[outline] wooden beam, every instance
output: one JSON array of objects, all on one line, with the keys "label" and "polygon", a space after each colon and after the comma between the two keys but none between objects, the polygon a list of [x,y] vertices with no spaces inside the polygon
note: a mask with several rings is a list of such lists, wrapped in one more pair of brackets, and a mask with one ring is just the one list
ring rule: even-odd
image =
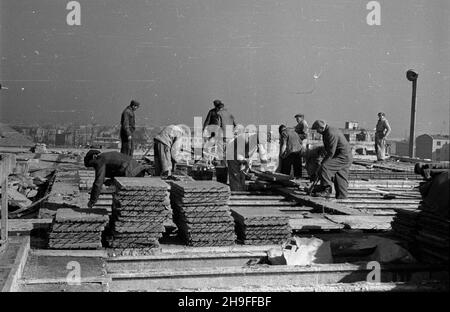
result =
[{"label": "wooden beam", "polygon": [[2,227],[0,232],[1,236],[0,240],[7,241],[8,237],[8,176],[12,173],[14,169],[16,164],[16,160],[15,155],[9,154],[0,154],[0,181],[2,198],[1,201],[1,212],[2,218],[0,223]]}]

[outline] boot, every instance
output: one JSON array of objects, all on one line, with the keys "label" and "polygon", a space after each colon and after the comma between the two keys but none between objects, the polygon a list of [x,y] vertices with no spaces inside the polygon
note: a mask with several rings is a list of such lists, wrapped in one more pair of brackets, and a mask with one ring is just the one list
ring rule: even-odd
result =
[{"label": "boot", "polygon": [[319,191],[315,192],[311,195],[314,197],[324,197],[326,198],[331,197],[331,187],[326,187]]}]

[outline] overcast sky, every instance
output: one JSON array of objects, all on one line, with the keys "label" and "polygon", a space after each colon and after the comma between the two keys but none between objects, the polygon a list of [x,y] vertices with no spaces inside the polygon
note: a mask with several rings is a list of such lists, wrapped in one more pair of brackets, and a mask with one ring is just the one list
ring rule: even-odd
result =
[{"label": "overcast sky", "polygon": [[222,99],[240,124],[294,124],[293,114],[303,112],[310,124],[316,119],[322,118],[341,128],[345,121],[358,120],[362,127],[374,128],[378,111],[385,111],[391,123],[394,137],[404,137],[409,131],[411,84],[405,77],[406,70],[413,67],[419,74],[417,100],[417,133],[448,133],[450,109],[450,0],[409,0],[381,1],[381,25],[369,26],[366,21],[368,1],[354,0],[158,0],[81,0],[81,26],[69,26],[66,22],[68,0],[0,0],[0,53],[1,57],[0,80],[9,89],[0,91],[0,121],[12,123],[24,122],[29,123],[39,122],[62,123],[70,122],[110,124],[118,123],[123,109],[133,97],[143,104],[137,115],[137,122],[142,125],[163,125],[173,123],[193,124],[193,116],[205,116],[215,98]]}]

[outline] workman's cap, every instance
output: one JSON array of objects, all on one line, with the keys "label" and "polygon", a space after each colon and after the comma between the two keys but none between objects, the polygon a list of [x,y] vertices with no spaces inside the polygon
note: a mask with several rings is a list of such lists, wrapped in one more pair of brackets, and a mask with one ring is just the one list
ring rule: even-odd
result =
[{"label": "workman's cap", "polygon": [[88,167],[90,162],[94,157],[94,156],[99,154],[102,153],[98,150],[89,150],[85,156],[84,159],[84,164],[87,168]]},{"label": "workman's cap", "polygon": [[316,120],[313,124],[311,128],[312,130],[316,130],[320,128],[325,128],[326,126],[327,125],[325,120]]},{"label": "workman's cap", "polygon": [[215,107],[224,107],[224,103],[220,100],[214,100],[213,103]]},{"label": "workman's cap", "polygon": [[279,133],[280,133],[286,129],[288,128],[286,126],[282,124],[282,125],[279,126]]},{"label": "workman's cap", "polygon": [[297,114],[293,117],[298,118],[304,118],[304,114]]},{"label": "workman's cap", "polygon": [[378,115],[385,116],[385,113],[383,112],[379,112]]},{"label": "workman's cap", "polygon": [[138,101],[132,100],[130,104],[130,106],[138,106],[136,107],[140,106],[140,103]]}]

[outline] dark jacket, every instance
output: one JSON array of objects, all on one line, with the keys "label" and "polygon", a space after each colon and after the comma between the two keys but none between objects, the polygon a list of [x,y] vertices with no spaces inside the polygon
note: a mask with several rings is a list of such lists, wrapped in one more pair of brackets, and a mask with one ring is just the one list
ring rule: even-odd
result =
[{"label": "dark jacket", "polygon": [[105,152],[100,154],[94,159],[89,163],[89,167],[93,167],[95,170],[95,180],[92,187],[90,197],[90,201],[95,203],[97,200],[101,192],[102,186],[106,178],[111,178],[119,176],[129,176],[132,171],[140,165],[129,156],[115,151],[110,152]]},{"label": "dark jacket", "polygon": [[125,108],[126,109],[122,112],[121,119],[121,128],[120,133],[121,137],[126,137],[132,136],[135,130],[135,114],[131,107],[129,106]]},{"label": "dark jacket", "polygon": [[292,153],[296,153],[301,151],[302,150],[302,146],[301,141],[299,136],[295,131],[294,129],[290,128],[286,128],[281,134],[280,141],[280,145],[286,144],[286,148],[285,153],[283,156],[286,157]]},{"label": "dark jacket", "polygon": [[325,163],[328,159],[335,158],[345,158],[351,160],[352,157],[351,152],[351,147],[349,143],[342,132],[338,129],[327,126],[322,136],[325,152],[325,157],[322,163]]},{"label": "dark jacket", "polygon": [[208,113],[203,126],[203,129],[210,125],[220,125],[220,118],[217,113],[217,109],[216,108],[212,108]]}]

